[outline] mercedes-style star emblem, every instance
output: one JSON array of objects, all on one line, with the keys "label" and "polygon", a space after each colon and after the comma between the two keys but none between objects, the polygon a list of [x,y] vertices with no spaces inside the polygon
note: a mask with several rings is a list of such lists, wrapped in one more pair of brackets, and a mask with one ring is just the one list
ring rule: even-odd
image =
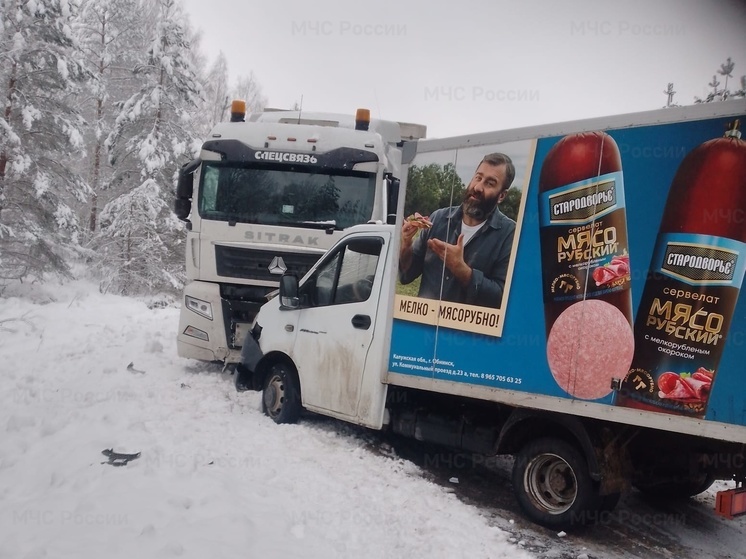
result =
[{"label": "mercedes-style star emblem", "polygon": [[268,269],[271,274],[277,275],[281,275],[287,271],[287,267],[282,257],[275,256],[269,265]]}]

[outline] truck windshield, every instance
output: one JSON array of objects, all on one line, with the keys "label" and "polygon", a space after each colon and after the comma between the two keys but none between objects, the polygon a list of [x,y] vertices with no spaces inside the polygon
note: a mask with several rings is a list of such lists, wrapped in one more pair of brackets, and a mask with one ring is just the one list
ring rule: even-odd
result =
[{"label": "truck windshield", "polygon": [[371,219],[376,187],[376,175],[372,173],[325,169],[321,172],[307,167],[265,164],[239,167],[235,163],[205,162],[202,171],[198,205],[200,216],[206,219],[273,225],[344,229],[353,225],[365,223]]}]

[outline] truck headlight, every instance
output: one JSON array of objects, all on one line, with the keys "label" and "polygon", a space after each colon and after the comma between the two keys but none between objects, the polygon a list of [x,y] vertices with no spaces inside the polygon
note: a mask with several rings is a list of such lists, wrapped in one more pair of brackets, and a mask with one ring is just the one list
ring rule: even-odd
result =
[{"label": "truck headlight", "polygon": [[196,313],[211,320],[213,319],[213,316],[211,303],[189,296],[185,296],[185,304],[187,308]]}]

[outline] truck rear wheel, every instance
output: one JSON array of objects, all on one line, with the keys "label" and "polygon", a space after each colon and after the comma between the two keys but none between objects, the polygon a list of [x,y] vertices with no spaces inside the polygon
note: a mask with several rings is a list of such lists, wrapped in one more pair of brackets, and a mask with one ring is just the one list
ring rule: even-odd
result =
[{"label": "truck rear wheel", "polygon": [[262,411],[276,423],[295,423],[299,418],[302,410],[299,386],[295,370],[285,363],[276,363],[271,368],[265,380],[262,395]]},{"label": "truck rear wheel", "polygon": [[602,505],[596,485],[590,476],[587,463],[582,453],[564,440],[551,438],[542,438],[533,441],[524,446],[517,455],[514,463],[512,479],[517,500],[526,515],[536,523],[552,529],[563,529],[576,525],[592,523],[597,519]]}]

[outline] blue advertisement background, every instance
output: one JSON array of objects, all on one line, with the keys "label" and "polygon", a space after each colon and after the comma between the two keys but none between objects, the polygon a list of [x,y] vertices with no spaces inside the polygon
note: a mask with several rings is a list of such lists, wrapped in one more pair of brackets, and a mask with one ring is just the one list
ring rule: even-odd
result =
[{"label": "blue advertisement background", "polygon": [[[538,184],[542,164],[549,150],[562,136],[538,140],[525,209],[505,318],[503,336],[498,338],[394,319],[391,354],[421,357],[426,362],[433,359],[453,363],[453,369],[466,374],[456,375],[401,368],[391,358],[390,371],[571,399],[554,381],[548,367],[545,350],[546,344],[541,275],[539,235]],[[721,137],[730,118],[605,131],[616,140],[621,154],[625,188],[633,309],[636,316],[669,188],[681,161],[690,151],[704,142]],[[746,425],[746,371],[744,367],[746,336],[746,297],[739,297],[710,399],[706,419]],[[614,393],[596,402],[613,404]],[[481,378],[481,373],[496,374],[496,378]]]}]

